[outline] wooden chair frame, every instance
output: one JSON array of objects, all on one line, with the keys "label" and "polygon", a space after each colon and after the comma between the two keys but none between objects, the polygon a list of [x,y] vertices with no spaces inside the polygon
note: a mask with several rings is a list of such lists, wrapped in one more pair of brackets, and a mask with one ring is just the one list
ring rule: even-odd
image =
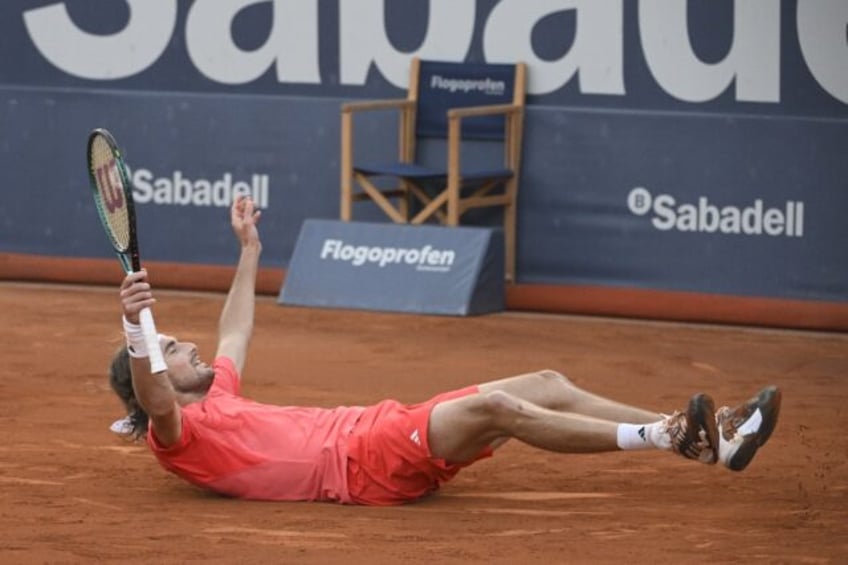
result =
[{"label": "wooden chair frame", "polygon": [[[447,226],[458,226],[463,213],[475,208],[499,206],[504,208],[503,227],[505,243],[505,277],[508,282],[515,282],[517,199],[519,185],[526,87],[526,65],[522,63],[515,64],[515,83],[512,103],[454,108],[447,111],[447,162],[445,184],[434,197],[408,179],[401,179],[397,187],[389,189],[378,188],[367,175],[355,170],[353,141],[354,131],[354,115],[365,112],[386,111],[399,111],[398,162],[410,164],[414,163],[416,151],[416,110],[418,102],[420,59],[413,58],[410,69],[410,78],[407,98],[364,101],[346,103],[341,106],[341,191],[340,216],[343,221],[352,221],[354,201],[371,200],[394,222],[420,224],[432,218]],[[463,120],[476,117],[502,115],[506,118],[503,145],[503,167],[512,171],[510,178],[483,182],[469,194],[463,194],[464,185],[460,167]],[[413,216],[409,217],[413,198],[423,207]],[[503,192],[491,195],[492,190],[503,185]],[[357,184],[361,192],[353,190]],[[390,200],[397,199],[397,206]]]}]

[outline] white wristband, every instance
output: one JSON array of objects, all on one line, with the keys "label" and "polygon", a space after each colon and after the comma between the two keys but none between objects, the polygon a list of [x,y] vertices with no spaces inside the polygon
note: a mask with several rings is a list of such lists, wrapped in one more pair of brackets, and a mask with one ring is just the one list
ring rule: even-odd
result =
[{"label": "white wristband", "polygon": [[123,316],[123,325],[129,356],[135,358],[147,358],[149,354],[148,350],[142,329],[140,325],[131,323]]}]

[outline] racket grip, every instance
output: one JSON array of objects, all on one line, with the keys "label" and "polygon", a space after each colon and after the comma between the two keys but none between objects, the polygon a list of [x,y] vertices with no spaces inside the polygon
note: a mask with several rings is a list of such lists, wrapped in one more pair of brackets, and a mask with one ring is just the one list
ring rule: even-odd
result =
[{"label": "racket grip", "polygon": [[165,364],[161,349],[158,334],[154,322],[151,310],[147,307],[139,311],[139,321],[148,351],[148,357],[151,369],[151,373],[156,374],[167,370],[167,365]]}]

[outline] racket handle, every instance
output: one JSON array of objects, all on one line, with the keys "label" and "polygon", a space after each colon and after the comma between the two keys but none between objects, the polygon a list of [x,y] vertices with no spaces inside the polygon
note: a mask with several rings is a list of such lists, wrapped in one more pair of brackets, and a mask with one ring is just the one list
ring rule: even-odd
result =
[{"label": "racket handle", "polygon": [[167,367],[164,360],[159,342],[158,334],[154,322],[151,310],[147,307],[139,311],[139,321],[141,326],[148,352],[148,356],[152,373],[154,374],[166,371]]}]

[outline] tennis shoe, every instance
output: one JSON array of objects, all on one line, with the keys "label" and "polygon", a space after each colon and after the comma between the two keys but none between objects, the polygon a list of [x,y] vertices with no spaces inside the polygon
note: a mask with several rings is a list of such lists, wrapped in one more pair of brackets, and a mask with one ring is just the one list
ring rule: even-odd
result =
[{"label": "tennis shoe", "polygon": [[747,467],[760,447],[766,443],[771,435],[777,422],[782,398],[780,390],[774,386],[768,386],[750,399],[734,408],[721,407],[716,414],[716,423],[719,433],[719,459],[725,466],[734,471],[741,471]]},{"label": "tennis shoe", "polygon": [[718,436],[713,398],[705,394],[699,393],[692,397],[686,410],[681,412],[676,412],[664,421],[664,433],[670,439],[670,450],[688,459],[696,460],[706,464],[715,464],[717,460]]},{"label": "tennis shoe", "polygon": [[110,430],[114,433],[123,437],[131,436],[135,432],[135,427],[132,422],[131,418],[128,415],[127,417],[117,420],[110,425]]}]

